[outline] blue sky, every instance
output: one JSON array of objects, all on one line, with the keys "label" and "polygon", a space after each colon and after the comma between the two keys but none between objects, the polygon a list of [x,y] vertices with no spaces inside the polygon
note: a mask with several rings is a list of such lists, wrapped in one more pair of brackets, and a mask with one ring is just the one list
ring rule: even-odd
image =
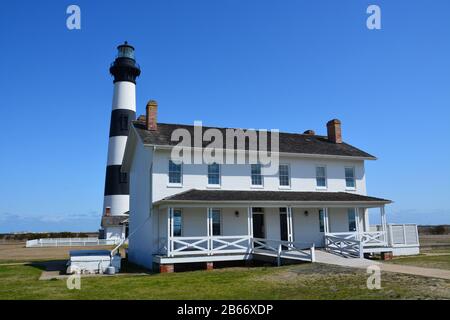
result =
[{"label": "blue sky", "polygon": [[[202,120],[205,125],[263,128],[294,132],[312,129],[324,135],[326,120],[339,117],[343,124],[343,136],[346,141],[377,156],[379,160],[366,163],[368,194],[395,200],[387,209],[389,222],[414,222],[424,224],[450,223],[450,107],[450,2],[445,0],[425,1],[361,1],[287,0],[283,1],[241,0],[77,1],[18,1],[3,2],[0,14],[0,31],[2,46],[0,58],[0,103],[3,133],[0,137],[1,154],[0,161],[0,232],[21,231],[89,231],[98,229],[102,205],[112,91],[112,81],[107,69],[114,58],[116,45],[127,40],[135,46],[142,73],[137,85],[137,109],[142,114],[149,98],[159,102],[159,121],[192,124],[194,120]],[[382,14],[382,30],[366,29],[366,9],[370,3],[380,5]],[[66,25],[66,9],[72,3],[81,7],[81,30],[67,30]]]}]

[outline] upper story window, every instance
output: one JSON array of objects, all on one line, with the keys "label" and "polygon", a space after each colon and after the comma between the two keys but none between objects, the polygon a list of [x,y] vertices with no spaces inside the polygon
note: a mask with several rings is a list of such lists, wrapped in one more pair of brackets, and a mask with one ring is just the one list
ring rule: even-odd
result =
[{"label": "upper story window", "polygon": [[355,172],[354,167],[345,167],[345,172],[346,188],[349,189],[354,189],[356,188],[355,179]]},{"label": "upper story window", "polygon": [[173,235],[176,236],[182,236],[182,214],[181,209],[174,209],[173,214]]},{"label": "upper story window", "polygon": [[261,164],[252,164],[251,167],[251,184],[254,186],[261,186],[263,185],[261,171]]},{"label": "upper story window", "polygon": [[220,176],[220,165],[216,163],[214,163],[208,165],[208,185],[220,185],[221,181]]},{"label": "upper story window", "polygon": [[289,187],[290,185],[290,174],[289,165],[285,164],[281,164],[280,166],[279,164],[279,185],[282,187]]},{"label": "upper story window", "polygon": [[326,188],[327,186],[326,167],[324,166],[317,166],[316,169],[316,187],[319,188]]},{"label": "upper story window", "polygon": [[175,163],[174,161],[170,160],[169,161],[169,184],[181,184],[182,182],[182,164],[180,163]]},{"label": "upper story window", "polygon": [[221,213],[220,209],[212,209],[212,216],[213,232],[213,236],[216,236],[221,235]]}]

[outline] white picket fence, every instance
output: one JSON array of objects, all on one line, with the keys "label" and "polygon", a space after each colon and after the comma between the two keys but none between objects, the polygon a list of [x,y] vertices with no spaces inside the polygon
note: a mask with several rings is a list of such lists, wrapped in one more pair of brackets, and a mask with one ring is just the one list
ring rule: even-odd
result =
[{"label": "white picket fence", "polygon": [[28,240],[26,243],[26,247],[32,248],[33,247],[50,247],[71,246],[96,246],[115,245],[119,243],[122,239],[109,239],[87,238],[44,238],[40,239]]}]

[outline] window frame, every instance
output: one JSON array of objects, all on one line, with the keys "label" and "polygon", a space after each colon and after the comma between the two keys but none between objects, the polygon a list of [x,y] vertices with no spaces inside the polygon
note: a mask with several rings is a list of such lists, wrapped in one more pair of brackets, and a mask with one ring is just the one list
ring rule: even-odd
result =
[{"label": "window frame", "polygon": [[[286,163],[280,163],[279,166],[278,174],[279,186],[280,189],[291,189],[291,173],[290,164]],[[287,168],[287,175],[288,185],[281,185],[281,172],[280,167],[282,166],[286,166]]]},{"label": "window frame", "polygon": [[[183,183],[183,163],[180,161],[176,161],[169,159],[168,166],[168,181],[167,186],[170,187],[182,187]],[[180,166],[180,182],[170,182],[170,173],[171,175],[170,164],[171,162],[175,164]]]},{"label": "window frame", "polygon": [[[222,212],[220,208],[212,208],[211,210],[212,228],[212,236],[222,236],[223,234]],[[214,213],[218,213],[219,217],[218,224],[219,222],[219,234],[214,234]]]},{"label": "window frame", "polygon": [[[183,223],[183,212],[181,208],[174,208],[173,211],[173,218],[174,220],[172,233],[174,237],[182,237],[184,232]],[[176,212],[178,212],[180,217],[180,233],[179,235],[175,235],[175,218]]]},{"label": "window frame", "polygon": [[[315,181],[316,189],[321,190],[326,190],[328,187],[327,170],[327,166],[322,164],[319,164],[315,165]],[[324,168],[324,177],[318,177],[317,172],[317,168],[320,168]],[[318,178],[324,178],[325,182],[325,185],[323,186],[319,186],[318,183]]]},{"label": "window frame", "polygon": [[[344,167],[344,171],[345,189],[348,190],[356,190],[356,171],[354,166],[346,166]],[[349,178],[347,178],[346,172],[347,174],[347,169],[351,169],[353,174],[353,187],[351,187],[347,186],[347,179],[351,179]]]},{"label": "window frame", "polygon": [[324,233],[325,231],[325,213],[323,209],[319,209],[318,215],[319,217],[319,232]]},{"label": "window frame", "polygon": [[[358,225],[357,227],[358,221],[357,216],[357,212],[356,208],[348,208],[347,211],[348,228],[348,232],[358,232]],[[354,225],[354,230],[351,230],[350,225],[351,221],[350,217],[352,213],[354,221],[355,227]]]},{"label": "window frame", "polygon": [[[222,171],[221,164],[217,163],[214,162],[214,163],[207,164],[207,187],[210,188],[220,188],[222,183],[221,174],[222,176]],[[218,178],[218,183],[216,184],[211,184],[209,178],[210,178],[210,174],[209,169],[211,165],[217,165],[218,167],[218,174],[217,172]],[[216,174],[215,172],[214,174]]]},{"label": "window frame", "polygon": [[[264,188],[264,178],[262,174],[262,165],[259,163],[255,163],[257,164],[250,164],[250,176],[251,188]],[[253,175],[254,177],[253,170],[253,166],[255,165],[259,166],[259,174],[261,183],[259,184],[253,184]]]}]

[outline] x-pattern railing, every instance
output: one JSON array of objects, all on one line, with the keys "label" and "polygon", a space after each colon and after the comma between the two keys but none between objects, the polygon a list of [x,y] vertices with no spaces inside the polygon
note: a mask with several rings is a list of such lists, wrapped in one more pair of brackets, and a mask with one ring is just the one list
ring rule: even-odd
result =
[{"label": "x-pattern railing", "polygon": [[204,237],[170,237],[168,246],[161,246],[161,250],[165,248],[169,257],[187,255],[208,255],[234,253],[265,253],[270,252],[277,257],[280,264],[280,258],[289,258],[315,261],[315,249],[314,244],[302,244],[288,241],[254,238],[247,236],[206,236]]},{"label": "x-pattern railing", "polygon": [[333,253],[341,255],[347,257],[363,257],[363,246],[361,241],[342,237],[338,237],[334,236],[327,234],[329,235],[325,235],[325,245],[327,250]]}]

